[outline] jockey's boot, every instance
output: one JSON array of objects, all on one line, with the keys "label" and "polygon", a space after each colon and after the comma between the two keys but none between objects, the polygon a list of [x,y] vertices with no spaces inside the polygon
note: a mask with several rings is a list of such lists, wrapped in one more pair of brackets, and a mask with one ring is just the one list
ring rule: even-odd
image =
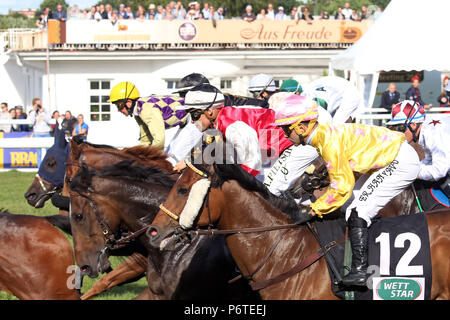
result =
[{"label": "jockey's boot", "polygon": [[294,221],[296,224],[300,224],[305,223],[313,219],[314,217],[313,215],[309,214],[309,207],[304,206],[300,206],[299,209],[297,216],[296,216]]},{"label": "jockey's boot", "polygon": [[350,273],[343,278],[343,284],[347,286],[366,286],[368,262],[368,231],[367,222],[363,219],[359,217],[355,209],[353,209],[348,220],[349,235],[352,252],[352,263]]}]

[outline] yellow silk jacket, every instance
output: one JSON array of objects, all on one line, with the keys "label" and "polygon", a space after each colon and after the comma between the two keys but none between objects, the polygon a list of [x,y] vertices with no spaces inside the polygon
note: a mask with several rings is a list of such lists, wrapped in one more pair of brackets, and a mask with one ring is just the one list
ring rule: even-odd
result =
[{"label": "yellow silk jacket", "polygon": [[404,134],[393,131],[386,128],[352,123],[336,125],[328,123],[321,123],[317,128],[310,143],[318,152],[326,162],[330,180],[330,184],[326,192],[310,206],[319,217],[325,214],[335,211],[347,201],[351,195],[355,182],[354,176],[353,172],[365,173],[387,166],[394,160],[398,153],[400,146],[405,140]]}]

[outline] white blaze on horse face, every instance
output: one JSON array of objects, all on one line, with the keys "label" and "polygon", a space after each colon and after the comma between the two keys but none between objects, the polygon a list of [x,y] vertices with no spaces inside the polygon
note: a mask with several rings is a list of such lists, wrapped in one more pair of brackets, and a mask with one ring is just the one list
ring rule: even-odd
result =
[{"label": "white blaze on horse face", "polygon": [[208,179],[202,179],[193,184],[189,194],[188,199],[182,212],[181,212],[179,221],[180,225],[183,229],[191,228],[201,208],[211,183]]}]

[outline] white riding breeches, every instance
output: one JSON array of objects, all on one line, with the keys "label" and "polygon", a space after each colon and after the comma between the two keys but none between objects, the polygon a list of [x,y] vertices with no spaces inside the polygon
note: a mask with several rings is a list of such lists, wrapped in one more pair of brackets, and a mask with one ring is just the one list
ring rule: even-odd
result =
[{"label": "white riding breeches", "polygon": [[362,175],[355,184],[352,195],[352,197],[339,209],[346,212],[346,221],[349,217],[352,209],[355,208],[359,217],[365,220],[370,227],[371,221],[388,202],[412,184],[418,175],[420,162],[416,151],[406,141],[403,142],[395,159],[388,165],[374,172],[370,175]]}]

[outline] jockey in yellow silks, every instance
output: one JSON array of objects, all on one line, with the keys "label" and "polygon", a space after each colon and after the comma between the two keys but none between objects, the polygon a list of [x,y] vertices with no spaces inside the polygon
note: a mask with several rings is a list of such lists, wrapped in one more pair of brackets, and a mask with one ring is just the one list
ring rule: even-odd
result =
[{"label": "jockey in yellow silks", "polygon": [[[349,201],[350,205],[346,209],[346,218],[349,229],[349,236],[353,254],[351,271],[343,280],[343,285],[350,285],[365,286],[367,278],[368,247],[368,228],[371,223],[371,219],[393,198],[406,188],[417,178],[420,163],[417,153],[406,141],[404,135],[390,130],[386,128],[366,125],[349,123],[343,124],[321,123],[317,122],[318,114],[316,102],[304,96],[292,95],[283,101],[276,111],[274,125],[282,127],[286,137],[295,145],[306,144],[314,146],[327,164],[330,182],[327,192],[314,202],[309,213],[300,213],[302,221],[308,221],[315,215],[321,217],[325,214],[335,211]],[[353,172],[358,172],[363,174],[356,184]]]}]

